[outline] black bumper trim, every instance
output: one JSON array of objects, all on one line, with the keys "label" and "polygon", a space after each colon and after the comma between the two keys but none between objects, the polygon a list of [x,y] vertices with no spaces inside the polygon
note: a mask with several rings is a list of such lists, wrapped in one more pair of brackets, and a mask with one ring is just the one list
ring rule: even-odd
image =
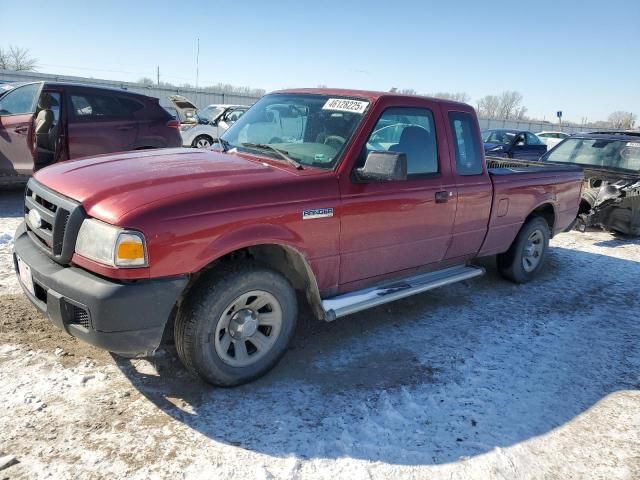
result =
[{"label": "black bumper trim", "polygon": [[[43,313],[47,315],[51,322],[74,337],[101,348],[127,356],[143,356],[152,354],[160,344],[166,324],[177,301],[188,282],[187,276],[125,282],[112,281],[95,275],[76,267],[65,267],[55,262],[31,241],[23,224],[16,231],[14,245],[14,263],[16,254],[30,267],[34,282],[36,295],[31,294],[21,283],[24,292],[31,302]],[[73,322],[73,306],[86,310],[90,320],[88,329]]]}]

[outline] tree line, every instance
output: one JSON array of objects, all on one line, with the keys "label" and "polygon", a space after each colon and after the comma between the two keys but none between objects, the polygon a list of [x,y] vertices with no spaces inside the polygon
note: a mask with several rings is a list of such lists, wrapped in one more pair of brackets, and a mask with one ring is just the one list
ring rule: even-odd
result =
[{"label": "tree line", "polygon": [[[523,95],[517,91],[507,90],[495,95],[487,95],[477,100],[475,108],[479,117],[487,119],[531,121],[542,121],[526,115],[528,109],[523,104]],[[564,122],[565,125],[620,129],[633,129],[636,125],[637,115],[631,112],[623,111],[615,111],[608,116],[607,121],[585,122],[581,124],[573,122]],[[472,98],[465,92],[437,92],[424,94],[426,96],[468,103]],[[419,94],[413,89],[402,89],[392,88],[391,91],[403,94],[415,95]]]}]

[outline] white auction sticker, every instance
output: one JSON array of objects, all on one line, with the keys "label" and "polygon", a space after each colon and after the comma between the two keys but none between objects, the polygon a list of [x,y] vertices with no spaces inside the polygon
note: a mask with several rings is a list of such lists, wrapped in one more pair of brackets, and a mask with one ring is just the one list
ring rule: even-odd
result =
[{"label": "white auction sticker", "polygon": [[640,147],[640,143],[633,142],[629,142],[625,145],[628,147],[633,147],[638,148]]},{"label": "white auction sticker", "polygon": [[322,108],[324,110],[342,111],[343,112],[357,113],[361,114],[365,111],[369,104],[369,102],[365,101],[335,98],[329,98]]}]

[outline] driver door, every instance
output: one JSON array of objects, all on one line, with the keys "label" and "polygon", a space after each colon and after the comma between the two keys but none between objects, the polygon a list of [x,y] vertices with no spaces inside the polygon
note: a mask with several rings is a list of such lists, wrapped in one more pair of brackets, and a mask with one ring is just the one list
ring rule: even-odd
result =
[{"label": "driver door", "polygon": [[403,107],[389,107],[381,113],[354,168],[361,166],[369,152],[383,150],[401,152],[407,154],[408,176],[406,181],[379,183],[359,183],[353,176],[344,178],[341,184],[342,195],[340,288],[344,290],[364,284],[371,284],[383,277],[406,274],[406,271],[442,261],[451,241],[458,193],[452,177],[444,125],[437,105],[422,99],[417,108]]},{"label": "driver door", "polygon": [[43,83],[34,83],[18,87],[5,94],[0,100],[0,175],[32,175],[34,167],[33,136],[33,119],[36,107],[36,103]]}]

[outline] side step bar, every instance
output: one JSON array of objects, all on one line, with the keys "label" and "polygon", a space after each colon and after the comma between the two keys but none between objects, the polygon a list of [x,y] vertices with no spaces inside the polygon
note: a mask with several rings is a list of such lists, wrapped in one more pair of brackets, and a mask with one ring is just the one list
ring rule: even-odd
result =
[{"label": "side step bar", "polygon": [[327,299],[322,301],[322,305],[326,313],[326,319],[330,321],[360,311],[450,284],[480,276],[485,273],[485,268],[467,265],[461,265],[411,277],[374,287],[352,292]]}]

